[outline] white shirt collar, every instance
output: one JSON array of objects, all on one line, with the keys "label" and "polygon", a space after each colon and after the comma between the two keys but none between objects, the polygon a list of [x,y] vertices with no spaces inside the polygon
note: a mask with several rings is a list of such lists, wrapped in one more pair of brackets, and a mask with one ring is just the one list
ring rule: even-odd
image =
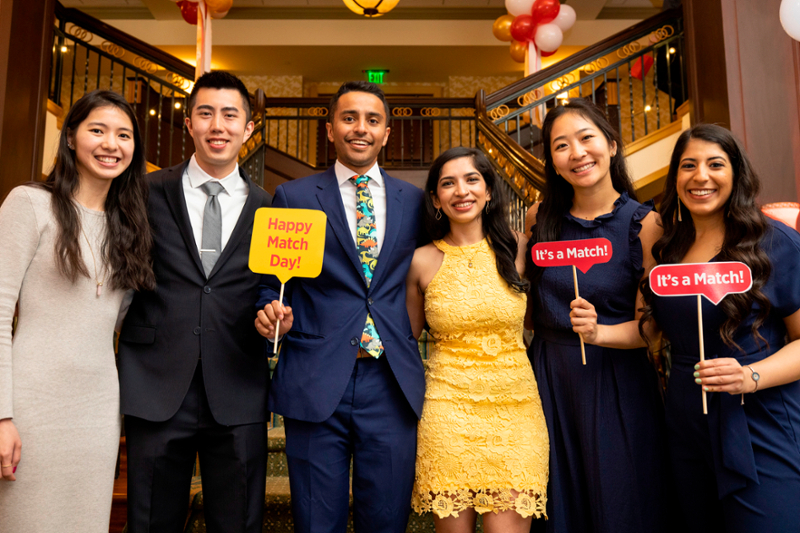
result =
[{"label": "white shirt collar", "polygon": [[[344,165],[337,159],[334,167],[337,181],[340,186],[351,178],[358,175],[358,174]],[[375,186],[380,187],[384,187],[384,180],[378,164],[376,160],[375,164],[364,174],[370,178],[369,185],[371,187]]]},{"label": "white shirt collar", "polygon": [[[204,171],[197,162],[195,154],[193,154],[190,159],[186,172],[189,178],[189,182],[192,188],[198,188],[205,183],[216,179]],[[233,195],[240,181],[242,181],[239,171],[238,162],[234,169],[229,175],[224,178],[217,180],[229,195]]]}]

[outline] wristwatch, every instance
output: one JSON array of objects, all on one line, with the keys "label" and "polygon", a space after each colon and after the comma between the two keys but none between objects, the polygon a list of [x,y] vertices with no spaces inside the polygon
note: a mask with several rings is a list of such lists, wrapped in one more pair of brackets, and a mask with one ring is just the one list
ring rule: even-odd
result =
[{"label": "wristwatch", "polygon": [[753,391],[751,392],[756,392],[758,388],[758,384],[760,379],[760,374],[753,369],[750,365],[746,366],[751,370],[751,375],[752,379],[755,383],[755,387]]}]

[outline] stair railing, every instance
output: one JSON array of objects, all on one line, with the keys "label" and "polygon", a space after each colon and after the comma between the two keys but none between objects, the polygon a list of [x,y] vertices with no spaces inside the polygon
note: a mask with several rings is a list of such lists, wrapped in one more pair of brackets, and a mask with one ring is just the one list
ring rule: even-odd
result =
[{"label": "stair railing", "polygon": [[[675,118],[675,109],[687,99],[687,86],[683,61],[684,37],[681,11],[677,9],[660,13],[573,55],[568,58],[489,95],[479,92],[476,97],[478,144],[490,157],[512,190],[526,207],[538,199],[544,184],[543,152],[541,127],[546,111],[572,98],[587,98],[602,107],[613,126],[617,128],[624,142],[629,143],[671,123]],[[519,212],[511,219],[521,219]]]},{"label": "stair railing", "polygon": [[50,87],[50,99],[66,110],[85,93],[97,89],[106,89],[121,93],[134,108],[144,139],[147,161],[162,168],[179,163],[194,151],[192,141],[184,127],[185,103],[193,85],[194,67],[164,52],[75,9],[66,8],[57,2]]}]

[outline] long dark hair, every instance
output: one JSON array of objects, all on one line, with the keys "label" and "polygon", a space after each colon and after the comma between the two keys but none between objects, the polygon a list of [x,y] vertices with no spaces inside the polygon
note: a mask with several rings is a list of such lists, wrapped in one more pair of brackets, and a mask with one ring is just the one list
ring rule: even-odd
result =
[{"label": "long dark hair", "polygon": [[[574,113],[593,123],[603,134],[609,145],[616,144],[616,153],[610,159],[609,170],[613,187],[619,193],[627,192],[631,198],[636,198],[634,189],[623,153],[621,137],[608,121],[600,108],[587,100],[578,98],[571,100],[566,104],[555,107],[547,113],[542,129],[545,163],[545,185],[542,199],[537,212],[537,223],[533,228],[529,248],[539,242],[558,241],[561,237],[562,218],[573,207],[574,189],[566,180],[557,173],[554,165],[551,146],[553,125],[557,119],[569,113]],[[528,260],[528,279],[535,283],[541,278],[543,270]]]},{"label": "long dark hair", "polygon": [[[742,146],[727,129],[711,124],[699,124],[681,134],[672,153],[661,206],[664,235],[653,245],[652,253],[657,264],[679,263],[694,243],[696,235],[692,217],[685,207],[681,208],[681,221],[677,221],[678,199],[676,182],[681,159],[689,142],[694,139],[716,144],[726,153],[733,171],[733,179],[731,195],[725,206],[725,233],[722,247],[717,257],[721,261],[740,261],[749,266],[752,272],[753,286],[749,292],[729,295],[723,299],[719,306],[728,318],[720,327],[721,339],[730,347],[737,346],[732,338],[738,326],[749,314],[754,302],[758,304],[759,309],[752,326],[753,337],[758,341],[767,341],[757,332],[769,314],[770,302],[761,290],[768,279],[771,271],[771,263],[766,253],[761,249],[760,242],[768,228],[768,223],[755,201],[760,189],[760,182]],[[653,315],[652,305],[653,295],[646,278],[640,284],[646,305],[640,321],[640,332]]]},{"label": "long dark hair", "polygon": [[480,150],[466,147],[455,147],[444,152],[437,157],[430,168],[425,188],[425,225],[431,240],[442,239],[450,230],[450,223],[448,217],[442,215],[437,221],[436,210],[433,204],[433,198],[437,193],[437,187],[443,166],[450,161],[466,157],[470,158],[474,167],[482,176],[491,195],[491,199],[481,217],[483,231],[491,248],[495,251],[497,269],[502,278],[517,292],[525,292],[528,287],[527,281],[521,278],[517,270],[515,261],[518,254],[518,245],[517,238],[511,228],[507,219],[508,207],[506,198],[500,185],[500,180],[490,162]]},{"label": "long dark hair", "polygon": [[131,107],[123,97],[114,92],[99,90],[88,93],[74,103],[65,118],[59,141],[56,162],[46,181],[37,185],[51,192],[51,204],[58,227],[58,235],[55,245],[55,253],[58,267],[63,275],[74,283],[79,276],[91,277],[80,251],[81,218],[73,197],[80,185],[75,152],[69,148],[69,138],[94,109],[110,106],[119,109],[129,117],[133,126],[134,150],[131,163],[124,172],[112,180],[105,202],[106,232],[100,254],[103,262],[109,266],[109,285],[115,289],[154,289],[155,281],[150,254],[152,239],[147,214],[147,202],[148,188],[145,180],[146,164],[138,123]]}]

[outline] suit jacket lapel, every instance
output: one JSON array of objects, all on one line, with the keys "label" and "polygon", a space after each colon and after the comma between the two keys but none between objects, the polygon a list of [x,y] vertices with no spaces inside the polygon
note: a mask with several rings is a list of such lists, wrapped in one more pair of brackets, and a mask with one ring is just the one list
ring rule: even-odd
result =
[{"label": "suit jacket lapel", "polygon": [[379,284],[384,272],[392,266],[391,256],[397,241],[397,237],[399,230],[402,226],[403,217],[402,182],[390,178],[385,172],[381,171],[383,175],[386,191],[386,229],[385,227],[383,246],[379,251],[379,255],[377,263],[370,286],[370,290]]},{"label": "suit jacket lapel", "polygon": [[224,264],[231,256],[241,240],[252,226],[256,210],[260,207],[260,203],[253,189],[257,186],[250,179],[241,167],[239,169],[241,177],[245,180],[249,188],[249,193],[240,215],[228,241],[210,274],[209,279],[215,275]]},{"label": "suit jacket lapel", "polygon": [[201,275],[205,276],[190,221],[183,192],[182,177],[188,162],[187,160],[183,164],[166,169],[171,173],[164,180],[164,189],[166,198],[174,219],[180,231],[186,247]]},{"label": "suit jacket lapel", "polygon": [[328,218],[330,225],[340,244],[358,272],[361,279],[366,284],[361,264],[357,253],[356,246],[349,228],[334,168],[330,167],[318,185],[317,198]]}]

